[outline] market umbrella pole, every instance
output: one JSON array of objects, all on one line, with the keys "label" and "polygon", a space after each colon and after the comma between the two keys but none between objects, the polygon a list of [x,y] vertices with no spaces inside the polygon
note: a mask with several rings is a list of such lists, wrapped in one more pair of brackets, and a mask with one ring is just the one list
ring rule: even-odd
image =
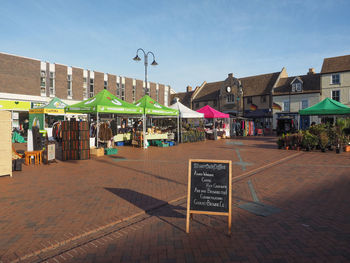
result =
[{"label": "market umbrella pole", "polygon": [[143,135],[144,145],[144,149],[148,148],[147,147],[146,142],[147,142],[146,137],[146,114],[144,114],[143,117]]},{"label": "market umbrella pole", "polygon": [[97,111],[97,127],[96,142],[96,148],[98,148],[98,141],[99,127],[99,115]]},{"label": "market umbrella pole", "polygon": [[179,123],[180,119],[179,115],[180,117],[180,113],[177,117],[177,144],[181,143],[180,142],[180,136],[179,138],[180,132],[179,127],[180,127]]}]

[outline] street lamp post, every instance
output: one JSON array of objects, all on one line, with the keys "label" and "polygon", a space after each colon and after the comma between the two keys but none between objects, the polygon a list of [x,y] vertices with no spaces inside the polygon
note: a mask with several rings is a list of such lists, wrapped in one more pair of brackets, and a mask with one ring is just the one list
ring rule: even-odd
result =
[{"label": "street lamp post", "polygon": [[136,52],[136,56],[132,60],[139,61],[142,59],[138,56],[138,52],[141,51],[143,52],[144,56],[145,75],[145,84],[146,86],[144,91],[145,95],[149,93],[147,81],[147,75],[148,59],[148,55],[150,55],[150,53],[153,57],[153,62],[150,64],[153,66],[155,66],[159,64],[155,61],[155,57],[153,53],[154,52],[149,51],[146,53],[142,48],[138,48]]}]

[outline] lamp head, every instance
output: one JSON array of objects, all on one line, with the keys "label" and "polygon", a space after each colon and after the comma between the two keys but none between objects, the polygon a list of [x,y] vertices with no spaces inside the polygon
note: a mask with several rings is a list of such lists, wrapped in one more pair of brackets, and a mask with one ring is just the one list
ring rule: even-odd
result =
[{"label": "lamp head", "polygon": [[152,63],[150,64],[153,66],[159,65],[158,64],[154,59]]},{"label": "lamp head", "polygon": [[141,60],[139,56],[137,55],[132,59],[135,61],[140,61]]}]

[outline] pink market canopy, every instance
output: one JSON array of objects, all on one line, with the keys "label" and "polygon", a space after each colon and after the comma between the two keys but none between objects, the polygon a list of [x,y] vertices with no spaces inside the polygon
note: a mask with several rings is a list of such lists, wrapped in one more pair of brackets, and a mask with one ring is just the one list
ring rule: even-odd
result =
[{"label": "pink market canopy", "polygon": [[200,109],[196,111],[204,114],[204,118],[229,118],[229,114],[226,114],[218,111],[214,109],[208,105],[205,106]]}]

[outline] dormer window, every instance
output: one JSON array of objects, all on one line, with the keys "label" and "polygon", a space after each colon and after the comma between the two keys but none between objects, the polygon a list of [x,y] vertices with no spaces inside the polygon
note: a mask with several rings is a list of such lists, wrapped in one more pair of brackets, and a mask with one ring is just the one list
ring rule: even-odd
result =
[{"label": "dormer window", "polygon": [[302,87],[303,83],[301,79],[298,77],[296,77],[291,83],[291,91],[294,92],[302,92]]},{"label": "dormer window", "polygon": [[302,87],[301,83],[293,83],[292,86],[292,92],[301,92],[302,91]]}]

